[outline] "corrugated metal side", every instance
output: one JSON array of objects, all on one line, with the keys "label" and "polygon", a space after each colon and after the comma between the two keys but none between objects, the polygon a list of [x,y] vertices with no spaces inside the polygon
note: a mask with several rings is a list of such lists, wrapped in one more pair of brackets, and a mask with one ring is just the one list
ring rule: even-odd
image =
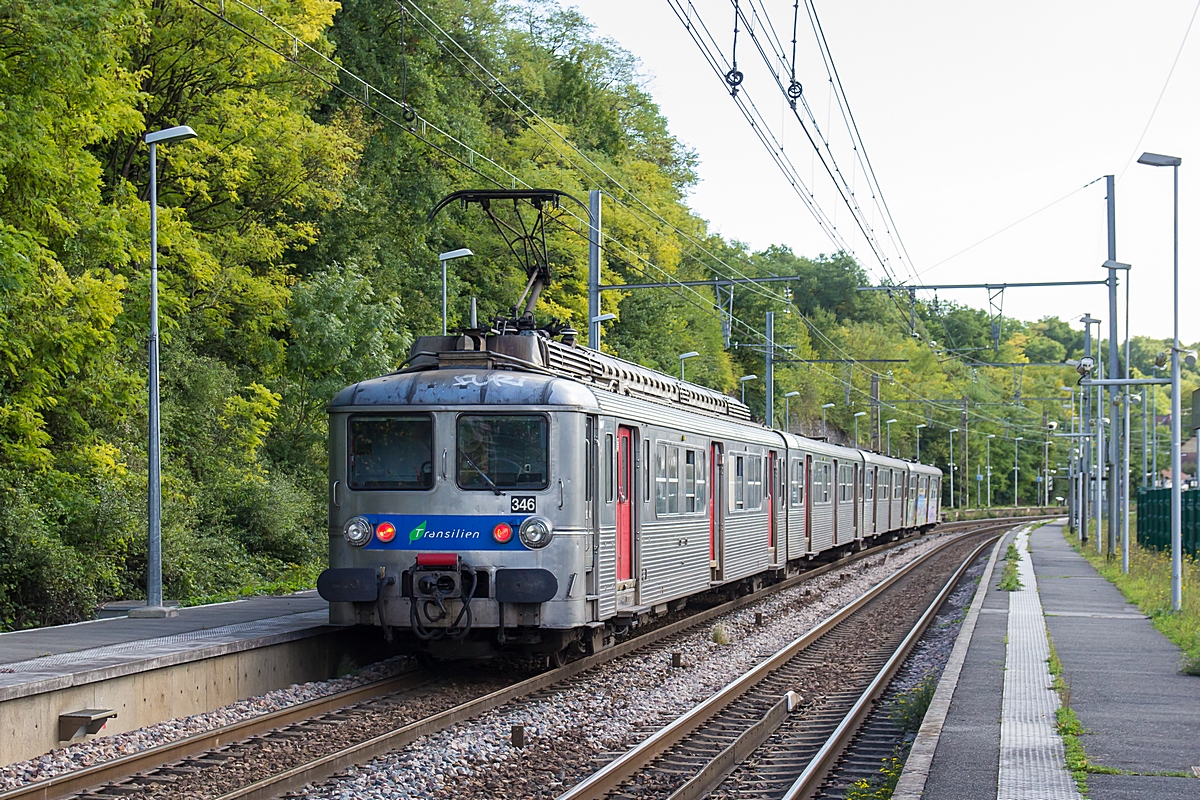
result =
[{"label": "corrugated metal side", "polygon": [[768,521],[766,511],[762,511],[727,515],[725,519],[724,568],[723,576],[727,581],[755,574],[768,566],[767,533]]},{"label": "corrugated metal side", "polygon": [[788,509],[787,548],[788,559],[794,559],[807,553],[807,544],[805,540],[805,507],[801,507]]},{"label": "corrugated metal side", "polygon": [[606,619],[612,616],[616,610],[616,581],[615,576],[616,554],[616,534],[615,527],[601,527],[599,535],[600,546],[599,553],[599,570],[598,583],[599,607],[601,619]]},{"label": "corrugated metal side", "polygon": [[644,604],[654,604],[706,590],[709,583],[710,571],[708,553],[708,524],[706,516],[693,517],[679,517],[647,524],[643,527],[640,545],[641,559],[640,563],[646,577],[640,583],[640,601]]},{"label": "corrugated metal side", "polygon": [[834,547],[833,520],[834,506],[832,502],[828,503],[816,503],[811,506],[812,516],[812,552],[817,553]]}]

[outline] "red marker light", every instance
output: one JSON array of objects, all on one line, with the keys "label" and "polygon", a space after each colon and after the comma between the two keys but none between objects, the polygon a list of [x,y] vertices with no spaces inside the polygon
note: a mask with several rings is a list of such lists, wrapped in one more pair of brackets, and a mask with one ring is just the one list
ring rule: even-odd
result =
[{"label": "red marker light", "polygon": [[513,530],[511,526],[504,522],[500,522],[495,527],[493,531],[493,536],[496,542],[503,544],[509,543],[513,536]]},{"label": "red marker light", "polygon": [[396,527],[390,522],[385,521],[378,524],[375,531],[375,536],[377,540],[386,543],[392,541],[396,534]]}]

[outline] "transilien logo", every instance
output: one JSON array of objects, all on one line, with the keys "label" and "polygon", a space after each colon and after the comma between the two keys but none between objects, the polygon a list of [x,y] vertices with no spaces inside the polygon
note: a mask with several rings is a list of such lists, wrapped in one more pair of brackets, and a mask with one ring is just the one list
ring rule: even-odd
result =
[{"label": "transilien logo", "polygon": [[427,521],[423,521],[409,533],[409,539],[410,543],[419,540],[424,536],[426,529]]}]

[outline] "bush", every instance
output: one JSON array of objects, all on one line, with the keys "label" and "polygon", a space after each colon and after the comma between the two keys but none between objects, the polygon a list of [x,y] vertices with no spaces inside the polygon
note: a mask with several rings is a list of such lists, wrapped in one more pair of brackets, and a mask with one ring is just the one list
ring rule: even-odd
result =
[{"label": "bush", "polygon": [[905,733],[916,733],[920,728],[926,713],[936,691],[937,683],[937,674],[931,671],[925,674],[917,685],[905,691],[898,693],[891,706],[889,717],[893,723]]}]

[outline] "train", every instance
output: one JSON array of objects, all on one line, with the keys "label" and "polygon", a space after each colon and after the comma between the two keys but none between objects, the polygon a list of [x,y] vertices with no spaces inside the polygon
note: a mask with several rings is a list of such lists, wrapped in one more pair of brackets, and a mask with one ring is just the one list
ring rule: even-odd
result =
[{"label": "train", "polygon": [[637,627],[705,592],[747,592],[800,571],[809,561],[841,557],[882,538],[927,531],[939,520],[942,472],[934,467],[761,426],[739,399],[578,345],[574,331],[518,330],[488,325],[455,335],[418,337],[400,370],[344,388],[329,403],[329,567],[318,577],[319,594],[330,603],[330,624],[370,626],[426,659],[469,659],[514,652],[560,659],[602,649]]}]

